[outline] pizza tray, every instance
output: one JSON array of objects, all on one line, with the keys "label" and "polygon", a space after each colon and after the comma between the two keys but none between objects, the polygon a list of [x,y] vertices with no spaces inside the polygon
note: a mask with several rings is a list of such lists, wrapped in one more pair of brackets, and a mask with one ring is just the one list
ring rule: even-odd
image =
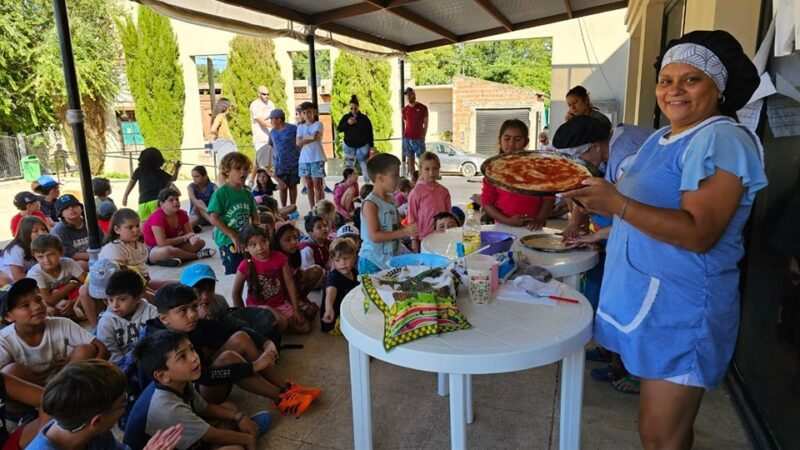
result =
[{"label": "pizza tray", "polygon": [[560,253],[572,251],[580,248],[582,245],[570,245],[564,244],[561,236],[550,234],[532,234],[520,238],[520,243],[527,248],[538,251],[554,253]]},{"label": "pizza tray", "polygon": [[491,177],[486,174],[486,167],[494,161],[501,158],[514,154],[534,154],[566,160],[582,168],[586,171],[587,177],[594,176],[601,176],[598,170],[591,165],[577,158],[551,151],[522,151],[496,155],[484,161],[481,166],[481,172],[484,176],[484,179],[496,186],[509,191],[525,195],[544,196],[551,196],[558,193],[576,189],[583,186],[579,183],[562,190],[556,191],[542,191],[526,189],[505,183]]}]

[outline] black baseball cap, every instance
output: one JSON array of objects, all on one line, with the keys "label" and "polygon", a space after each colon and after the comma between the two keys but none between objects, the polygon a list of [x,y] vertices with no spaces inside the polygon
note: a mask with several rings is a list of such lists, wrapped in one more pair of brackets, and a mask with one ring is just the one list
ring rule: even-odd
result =
[{"label": "black baseball cap", "polygon": [[19,210],[25,210],[26,206],[35,202],[40,201],[40,197],[32,193],[27,191],[23,191],[16,194],[14,198],[13,203]]},{"label": "black baseball cap", "polygon": [[78,205],[83,207],[82,203],[78,199],[78,198],[71,194],[65,194],[57,199],[56,204],[57,215],[60,217],[64,209],[73,206]]},{"label": "black baseball cap", "polygon": [[32,292],[35,293],[38,289],[38,284],[33,278],[23,278],[1,289],[0,292],[0,318],[5,318],[9,311],[13,309],[20,297],[21,297]]},{"label": "black baseball cap", "polygon": [[157,308],[158,312],[163,314],[174,308],[191,303],[198,298],[193,288],[180,283],[172,283],[159,288],[155,294],[153,302]]}]

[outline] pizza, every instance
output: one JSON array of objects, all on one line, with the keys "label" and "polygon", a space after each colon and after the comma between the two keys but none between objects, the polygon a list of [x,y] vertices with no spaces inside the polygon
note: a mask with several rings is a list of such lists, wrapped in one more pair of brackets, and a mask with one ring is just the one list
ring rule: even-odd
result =
[{"label": "pizza", "polygon": [[536,152],[525,151],[495,156],[484,162],[482,169],[483,173],[488,181],[500,187],[525,193],[554,193],[567,191],[580,187],[583,180],[593,175],[588,168],[575,161],[556,153]]}]

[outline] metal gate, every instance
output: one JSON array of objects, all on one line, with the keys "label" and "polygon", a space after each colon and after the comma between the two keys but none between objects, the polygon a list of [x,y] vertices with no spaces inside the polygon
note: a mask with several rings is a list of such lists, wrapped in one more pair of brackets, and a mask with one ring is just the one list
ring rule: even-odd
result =
[{"label": "metal gate", "polygon": [[[512,109],[480,109],[476,110],[476,153],[491,155],[497,154],[498,148],[498,135],[500,127],[505,120],[512,119],[518,119],[522,121],[530,128],[530,108],[518,108]],[[535,142],[535,140],[532,136],[530,141]]]},{"label": "metal gate", "polygon": [[14,136],[0,136],[0,180],[3,180],[22,177],[22,174],[20,164],[21,155],[18,147],[17,138]]}]

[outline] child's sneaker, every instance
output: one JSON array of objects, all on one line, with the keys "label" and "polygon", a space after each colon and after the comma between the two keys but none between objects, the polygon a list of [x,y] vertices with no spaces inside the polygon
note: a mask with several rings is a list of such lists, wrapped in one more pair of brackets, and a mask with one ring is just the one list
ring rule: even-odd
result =
[{"label": "child's sneaker", "polygon": [[265,434],[268,430],[271,424],[272,419],[270,413],[267,411],[260,411],[251,417],[251,419],[258,427],[258,436]]},{"label": "child's sneaker", "polygon": [[293,415],[297,418],[304,413],[310,406],[313,400],[312,395],[304,394],[294,391],[288,391],[280,395],[280,401],[278,404],[278,409],[282,415]]},{"label": "child's sneaker", "polygon": [[295,392],[311,396],[312,400],[316,400],[320,396],[322,392],[320,388],[310,387],[306,387],[296,383],[292,382],[287,382],[288,387],[286,392]]}]

